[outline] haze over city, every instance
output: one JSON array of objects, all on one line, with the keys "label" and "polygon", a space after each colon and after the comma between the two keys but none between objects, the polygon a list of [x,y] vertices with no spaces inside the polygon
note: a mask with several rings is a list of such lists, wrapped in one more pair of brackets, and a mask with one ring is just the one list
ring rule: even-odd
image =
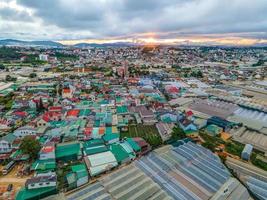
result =
[{"label": "haze over city", "polygon": [[83,42],[92,43],[121,42],[148,43],[173,44],[228,45],[254,45],[258,44],[263,45],[267,43],[267,4],[265,0],[167,0],[169,1],[155,0],[136,1],[130,0],[32,0],[0,0],[0,39],[39,40],[49,40],[58,41],[64,44],[74,44]]}]

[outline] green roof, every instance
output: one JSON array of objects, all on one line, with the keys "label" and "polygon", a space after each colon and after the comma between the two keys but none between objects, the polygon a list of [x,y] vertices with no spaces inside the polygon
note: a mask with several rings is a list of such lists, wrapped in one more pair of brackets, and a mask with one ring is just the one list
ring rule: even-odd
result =
[{"label": "green roof", "polygon": [[214,134],[219,134],[222,130],[222,128],[217,126],[218,125],[211,124],[207,126],[206,129],[208,133],[212,134],[216,135]]},{"label": "green roof", "polygon": [[12,153],[10,157],[15,160],[17,160],[24,161],[29,159],[29,155],[27,154],[23,154],[22,150],[19,149],[17,150],[13,153]]},{"label": "green roof", "polygon": [[92,139],[94,140],[90,140],[83,143],[83,148],[86,154],[89,155],[90,155],[103,152],[107,151],[108,149],[105,145],[103,140],[101,139]]},{"label": "green roof", "polygon": [[16,138],[16,136],[11,133],[7,134],[7,135],[2,137],[1,140],[4,140],[10,143],[14,143],[13,142]]},{"label": "green roof", "polygon": [[88,172],[87,168],[85,164],[80,164],[72,166],[71,167],[72,172],[76,173],[77,177],[77,179],[84,178],[82,177],[86,177],[88,176]]},{"label": "green roof", "polygon": [[72,173],[68,173],[66,176],[67,181],[69,185],[75,184],[74,185],[76,186],[77,177],[76,174],[71,172]]},{"label": "green roof", "polygon": [[75,156],[75,157],[79,155],[81,155],[80,143],[78,142],[74,142],[70,143],[61,143],[56,146],[56,152],[55,150],[56,158],[58,159],[70,156]]},{"label": "green roof", "polygon": [[54,170],[56,167],[56,163],[54,159],[49,159],[45,160],[37,160],[32,164],[31,169],[37,171],[47,171]]},{"label": "green roof", "polygon": [[111,144],[109,148],[110,148],[110,150],[114,155],[118,163],[120,163],[125,160],[129,158],[129,155],[120,144],[116,143],[117,144]]},{"label": "green roof", "polygon": [[189,135],[193,133],[198,134],[198,132],[194,130],[188,130],[184,131],[186,135]]},{"label": "green roof", "polygon": [[116,111],[117,109],[117,114],[119,114],[128,113],[128,109],[127,106],[117,106]]},{"label": "green roof", "polygon": [[85,117],[90,115],[91,111],[90,109],[81,109],[79,113],[79,117]]},{"label": "green roof", "polygon": [[120,137],[119,134],[106,134],[102,137],[103,139],[103,140],[107,142],[113,140],[114,139],[118,139]]},{"label": "green roof", "polygon": [[16,196],[16,200],[36,200],[44,198],[50,195],[56,194],[57,192],[57,191],[56,187],[48,187],[33,189],[27,189],[24,187],[18,192]]},{"label": "green roof", "polygon": [[131,138],[127,138],[126,140],[133,149],[136,153],[137,152],[141,150],[140,146]]}]

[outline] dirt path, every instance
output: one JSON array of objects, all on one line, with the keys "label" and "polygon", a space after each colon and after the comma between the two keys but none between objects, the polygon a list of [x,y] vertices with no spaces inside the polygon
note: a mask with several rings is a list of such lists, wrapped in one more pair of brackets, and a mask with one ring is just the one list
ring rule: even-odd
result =
[{"label": "dirt path", "polygon": [[0,178],[0,183],[17,183],[24,184],[26,181],[26,179],[20,178],[2,178],[4,177]]}]

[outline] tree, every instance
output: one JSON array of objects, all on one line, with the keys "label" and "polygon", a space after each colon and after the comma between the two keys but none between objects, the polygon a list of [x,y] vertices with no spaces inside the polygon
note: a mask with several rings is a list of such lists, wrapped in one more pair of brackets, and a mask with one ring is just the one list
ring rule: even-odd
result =
[{"label": "tree", "polygon": [[22,140],[20,147],[20,148],[24,154],[28,154],[30,157],[30,159],[36,159],[41,148],[41,146],[39,142],[39,141],[34,138],[30,136],[25,136]]},{"label": "tree", "polygon": [[5,69],[5,66],[2,64],[0,64],[0,69],[3,70]]},{"label": "tree", "polygon": [[41,99],[40,97],[39,102],[37,105],[37,111],[40,112],[41,112],[45,109],[43,104],[42,97]]},{"label": "tree", "polygon": [[37,77],[37,74],[36,73],[32,73],[28,76],[31,78],[33,78]]},{"label": "tree", "polygon": [[15,77],[13,77],[9,75],[6,75],[5,80],[8,82],[12,82],[12,81],[14,82],[18,79]]},{"label": "tree", "polygon": [[198,70],[197,75],[196,73],[197,77],[198,78],[203,78],[203,74],[201,70]]},{"label": "tree", "polygon": [[172,133],[171,138],[170,139],[175,141],[180,140],[186,138],[185,132],[179,127],[174,127]]}]

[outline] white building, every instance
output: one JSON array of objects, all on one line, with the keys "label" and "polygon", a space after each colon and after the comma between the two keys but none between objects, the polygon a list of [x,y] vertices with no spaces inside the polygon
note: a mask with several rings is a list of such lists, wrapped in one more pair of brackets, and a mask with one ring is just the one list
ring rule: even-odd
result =
[{"label": "white building", "polygon": [[42,174],[35,176],[30,179],[27,179],[26,183],[25,184],[26,188],[29,189],[45,188],[48,187],[56,187],[57,182],[57,178],[55,173],[51,173],[49,174]]},{"label": "white building", "polygon": [[48,55],[44,54],[40,54],[39,56],[39,60],[44,61],[48,61]]},{"label": "white building", "polygon": [[15,130],[13,134],[17,137],[23,138],[24,137],[30,135],[36,135],[36,129],[30,126],[24,126],[22,127],[21,127]]},{"label": "white building", "polygon": [[49,143],[51,144],[48,144],[42,147],[41,151],[40,149],[39,158],[40,160],[55,159],[55,147],[53,143]]},{"label": "white building", "polygon": [[3,136],[0,140],[0,153],[8,153],[12,151],[12,144],[13,142],[16,138],[17,137],[12,134],[7,134],[9,135]]}]

